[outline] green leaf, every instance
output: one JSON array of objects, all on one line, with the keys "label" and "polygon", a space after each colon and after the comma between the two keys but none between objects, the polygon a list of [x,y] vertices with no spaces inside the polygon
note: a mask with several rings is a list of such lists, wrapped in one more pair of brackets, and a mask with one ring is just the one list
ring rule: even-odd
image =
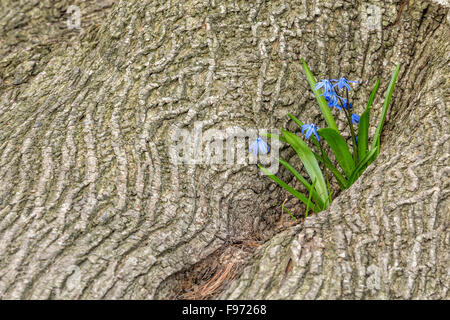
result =
[{"label": "green leaf", "polygon": [[[381,118],[379,123],[373,140],[371,149],[375,149],[378,145],[379,148],[381,134],[384,124],[388,109],[391,100],[395,85],[398,75],[400,67],[400,64],[397,64],[396,69],[392,77],[387,91],[386,94],[381,115]],[[377,153],[375,157],[377,156],[379,151],[377,151]]]},{"label": "green leaf", "polygon": [[317,179],[316,189],[320,197],[325,204],[328,198],[327,190],[326,186],[321,170],[315,157],[313,153],[304,141],[294,134],[288,131],[282,129],[283,136],[285,137],[287,141],[294,149],[301,160],[312,182]]},{"label": "green leaf", "polygon": [[357,165],[349,179],[349,185],[352,185],[359,177],[364,171],[368,165],[369,165],[376,159],[372,156],[374,156],[377,150],[377,148],[372,148],[366,155]]},{"label": "green leaf", "polygon": [[300,128],[305,124],[302,122],[297,118],[293,115],[289,113],[288,114],[288,115]]},{"label": "green leaf", "polygon": [[323,159],[319,154],[315,153],[314,152],[314,156],[315,156],[317,160],[321,161],[333,174],[337,180],[338,183],[342,191],[348,188],[348,182],[345,178],[339,171],[331,162],[329,159]]},{"label": "green leaf", "polygon": [[[294,116],[292,114],[288,114],[289,117],[301,128],[303,125],[303,123]],[[316,147],[320,149],[320,144],[317,139],[313,139],[315,138],[311,139],[311,140]],[[324,153],[325,159],[329,160],[329,159],[326,153]],[[332,162],[330,161],[329,161],[330,163]]]},{"label": "green leaf", "polygon": [[368,149],[368,135],[370,116],[370,109],[366,109],[361,116],[359,121],[358,128],[358,157],[360,163],[362,158],[364,158],[367,153]]},{"label": "green leaf", "polygon": [[[334,167],[331,161],[326,154],[327,153],[324,154],[325,158],[324,160],[320,155],[319,155],[313,152],[316,158],[324,164],[334,175],[338,181],[338,183],[340,186],[342,190],[346,189],[345,185],[347,184],[347,180],[341,175],[337,168]],[[265,133],[261,135],[268,137],[266,138],[275,138],[282,142],[287,143],[286,139],[280,135]],[[319,147],[318,141],[316,139],[312,139],[318,147]]]},{"label": "green leaf", "polygon": [[[306,189],[311,190],[311,186],[306,179],[302,176],[286,161],[282,159],[278,159],[278,161],[292,173],[305,187]],[[324,203],[320,197],[314,189],[312,189],[313,198],[318,205],[318,206],[322,208],[324,207]]]},{"label": "green leaf", "polygon": [[325,139],[329,145],[335,155],[337,161],[347,177],[349,177],[354,169],[355,165],[353,159],[346,142],[342,137],[337,130],[329,128],[324,128],[318,130],[319,135]]},{"label": "green leaf", "polygon": [[313,184],[309,190],[310,191],[309,194],[308,201],[305,213],[305,218],[307,218],[308,214],[311,201],[312,192],[314,188],[317,181],[318,180],[314,180]]},{"label": "green leaf", "polygon": [[[292,114],[288,114],[289,117],[301,128],[303,124],[303,123],[294,116]],[[317,139],[311,139],[315,146],[320,149],[320,145]],[[331,163],[331,161],[326,153],[324,153],[325,160],[328,160],[329,163]]]},{"label": "green leaf", "polygon": [[[346,185],[348,183],[347,181],[333,164],[326,153],[324,153],[324,159],[319,155],[318,154],[313,152],[316,158],[317,159],[323,163],[333,174],[336,178],[341,189],[343,190],[347,188]],[[300,127],[300,129],[303,124],[300,120],[297,119],[294,115],[290,114],[287,115]],[[315,146],[320,149],[320,146],[318,140],[313,138],[312,140]]]},{"label": "green leaf", "polygon": [[288,212],[292,219],[295,221],[297,220],[293,214],[285,207],[284,206],[283,204],[280,204],[281,207]]},{"label": "green leaf", "polygon": [[278,139],[281,142],[287,143],[285,142],[287,142],[285,138],[279,135],[275,134],[266,133],[262,133],[261,135],[271,139],[272,138]]},{"label": "green leaf", "polygon": [[314,87],[316,83],[316,81],[313,75],[307,65],[304,59],[302,57],[301,61],[302,59],[303,68],[305,72],[307,80],[308,81],[313,92],[317,100],[322,113],[329,127],[338,130],[338,129],[333,116],[326,100],[324,96],[320,95],[323,93],[319,90],[315,90]]},{"label": "green leaf", "polygon": [[[333,204],[332,203],[332,193],[329,180],[327,175],[326,179],[327,185],[329,196],[329,205]],[[323,207],[323,211],[325,208],[326,207]]]},{"label": "green leaf", "polygon": [[[308,199],[302,194],[287,184],[277,177],[271,173],[270,172],[270,171],[258,164],[258,167],[270,178],[301,201],[306,204],[308,203]],[[312,208],[314,212],[320,212],[320,208],[319,210],[314,204]]]},{"label": "green leaf", "polygon": [[371,107],[375,98],[377,92],[380,84],[380,78],[378,78],[374,88],[373,89],[369,98],[366,108],[366,110],[369,109],[371,109]]},{"label": "green leaf", "polygon": [[366,109],[361,116],[358,126],[358,159],[363,159],[367,153],[368,149],[368,134],[370,122],[370,114],[371,108],[380,84],[380,79],[378,78],[374,88],[373,89],[369,98]]}]

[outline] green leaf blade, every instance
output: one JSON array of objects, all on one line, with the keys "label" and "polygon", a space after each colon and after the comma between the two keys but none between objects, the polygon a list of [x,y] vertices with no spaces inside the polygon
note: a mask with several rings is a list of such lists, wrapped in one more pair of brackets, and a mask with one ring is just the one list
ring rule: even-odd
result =
[{"label": "green leaf blade", "polygon": [[[373,140],[371,149],[377,148],[377,146],[379,151],[379,149],[381,133],[383,128],[387,113],[390,103],[399,71],[400,67],[400,64],[397,64],[395,71],[392,77],[386,93],[385,100],[383,105],[383,109],[382,109],[380,121],[377,127],[375,135]],[[375,158],[378,154],[378,150],[375,156]]]},{"label": "green leaf blade", "polygon": [[275,139],[279,140],[281,142],[285,143],[287,142],[285,138],[279,135],[275,134],[266,133],[262,133],[261,135],[266,137],[270,139],[274,138]]},{"label": "green leaf blade", "polygon": [[314,76],[307,65],[305,60],[302,57],[301,61],[302,61],[303,68],[305,72],[307,80],[318,102],[321,111],[329,127],[338,130],[338,129],[333,116],[327,102],[325,98],[321,93],[320,88],[319,90],[315,90],[314,88],[316,83]]},{"label": "green leaf blade", "polygon": [[318,193],[323,202],[326,203],[328,199],[328,193],[324,178],[322,174],[321,170],[315,157],[313,153],[304,141],[294,134],[288,131],[282,129],[283,136],[285,137],[287,141],[294,149],[301,160],[312,182],[317,179],[316,187]]},{"label": "green leaf blade", "polygon": [[379,87],[380,83],[380,78],[378,78],[376,83],[371,93],[365,110],[361,116],[358,126],[358,155],[359,163],[364,158],[368,151],[369,138],[368,133],[370,125],[370,113],[372,105]]},{"label": "green leaf blade", "polygon": [[374,155],[376,154],[377,148],[372,148],[366,155],[358,164],[349,178],[349,185],[353,184],[358,178],[365,170],[367,166],[368,166],[375,160]]},{"label": "green leaf blade", "polygon": [[378,78],[376,83],[372,91],[367,104],[366,109],[371,109],[371,107],[375,98],[377,92],[380,84],[380,78]]},{"label": "green leaf blade", "polygon": [[295,222],[297,220],[294,215],[289,211],[291,210],[289,210],[282,204],[280,204],[280,205],[284,210],[288,212],[288,213]]},{"label": "green leaf blade", "polygon": [[278,159],[279,162],[285,167],[303,184],[308,191],[309,189],[311,194],[312,193],[313,200],[320,206],[318,207],[323,207],[324,205],[323,201],[317,193],[302,175],[286,161],[282,159]]},{"label": "green leaf blade", "polygon": [[288,114],[288,115],[301,129],[304,124],[303,122],[302,122],[297,118],[293,115],[289,113]]},{"label": "green leaf blade", "polygon": [[[265,174],[271,179],[274,181],[294,196],[305,204],[307,205],[308,203],[308,199],[301,193],[290,186],[270,172],[270,171],[258,164],[258,166],[263,172]],[[311,208],[312,208],[315,213],[319,212],[320,210],[313,204]]]},{"label": "green leaf blade", "polygon": [[319,135],[325,139],[334,153],[337,161],[347,177],[349,177],[353,171],[355,167],[352,155],[349,150],[348,146],[346,142],[339,133],[338,131],[331,128],[324,128],[318,130]]},{"label": "green leaf blade", "polygon": [[363,158],[364,158],[368,151],[368,134],[370,119],[370,108],[367,108],[363,113],[360,118],[358,126],[358,157],[360,163]]},{"label": "green leaf blade", "polygon": [[308,202],[307,205],[305,213],[305,218],[307,218],[308,217],[309,209],[311,202],[311,198],[313,190],[315,186],[317,180],[314,180],[313,184],[310,189],[309,192]]},{"label": "green leaf blade", "polygon": [[341,189],[344,190],[348,188],[348,182],[335,166],[333,165],[329,159],[325,159],[316,153],[314,153],[315,158],[320,161],[332,172],[336,179]]}]

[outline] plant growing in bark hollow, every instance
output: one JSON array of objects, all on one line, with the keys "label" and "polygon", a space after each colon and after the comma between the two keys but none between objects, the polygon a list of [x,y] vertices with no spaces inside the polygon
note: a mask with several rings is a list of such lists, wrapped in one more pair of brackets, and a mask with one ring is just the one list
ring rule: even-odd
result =
[{"label": "plant growing in bark hollow", "polygon": [[[307,196],[287,184],[258,163],[258,166],[266,175],[308,206],[305,215],[307,217],[309,209],[316,213],[326,209],[332,202],[328,171],[333,175],[342,191],[349,188],[372,162],[376,159],[380,151],[380,138],[399,71],[400,65],[397,65],[387,90],[379,122],[370,147],[368,134],[371,108],[380,84],[380,79],[378,79],[370,95],[365,111],[359,116],[351,111],[353,107],[349,100],[350,85],[358,83],[357,81],[350,81],[343,77],[339,79],[326,79],[316,82],[304,59],[302,59],[303,68],[307,79],[316,98],[320,109],[328,127],[320,128],[313,124],[305,124],[291,114],[287,115],[302,129],[300,134],[305,134],[305,138],[311,140],[314,145],[313,149],[297,134],[281,129],[282,135],[276,135],[266,134],[267,137],[273,137],[285,143],[294,149],[308,174],[309,180],[303,177],[291,164],[280,158],[279,162],[294,175],[297,180],[309,191]],[[331,108],[335,108],[340,112],[344,112],[351,135],[351,149],[337,128]],[[331,162],[323,147],[324,141],[328,144],[336,159],[338,166]],[[263,148],[264,153],[268,153],[268,148]],[[257,146],[263,142],[258,140]]]}]

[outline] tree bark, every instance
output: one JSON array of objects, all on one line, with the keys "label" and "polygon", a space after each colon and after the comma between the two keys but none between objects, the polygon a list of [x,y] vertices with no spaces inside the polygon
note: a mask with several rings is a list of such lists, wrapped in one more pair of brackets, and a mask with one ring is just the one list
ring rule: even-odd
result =
[{"label": "tree bark", "polygon": [[[0,43],[0,53],[5,53],[0,94],[0,298],[162,299],[177,297],[189,277],[206,282],[216,297],[230,299],[409,298],[448,299],[449,230],[448,169],[449,6],[446,1],[304,1],[116,1],[106,19],[92,2],[77,2],[86,6],[81,17],[83,31],[66,33],[65,28],[52,28],[52,38],[65,40],[51,43],[43,56],[20,55],[12,44],[17,34],[24,34],[23,48],[37,48],[30,24],[11,23],[14,11],[0,17],[6,41]],[[286,113],[294,113],[307,122],[320,120],[319,112],[301,68],[299,57],[304,57],[317,78],[345,76],[363,83],[353,91],[355,111],[361,114],[377,75],[383,81],[379,92],[385,92],[396,63],[402,64],[382,142],[381,155],[351,188],[339,195],[328,210],[308,218],[303,222],[278,233],[279,203],[288,198],[287,206],[300,215],[304,208],[250,164],[178,164],[171,162],[172,134],[181,129],[192,131],[196,123],[223,132],[227,127],[296,129]],[[233,268],[235,279],[221,279],[214,274],[226,269],[209,270],[212,260],[227,266],[247,261],[248,251],[243,244],[266,241],[240,272]],[[380,93],[374,104],[371,130],[373,134],[383,99]],[[1,4],[23,13],[23,7],[1,0]],[[39,67],[30,70],[30,61],[36,60]],[[282,150],[283,157],[293,156],[290,150]],[[279,174],[288,182],[289,175],[281,170]],[[37,43],[48,43],[45,36]],[[68,17],[61,15],[59,25]],[[344,127],[343,117],[337,126]]]}]

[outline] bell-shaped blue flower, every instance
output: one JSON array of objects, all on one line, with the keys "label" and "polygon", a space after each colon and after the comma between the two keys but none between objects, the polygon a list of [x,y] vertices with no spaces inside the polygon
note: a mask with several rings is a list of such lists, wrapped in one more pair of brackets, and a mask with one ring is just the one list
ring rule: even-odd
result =
[{"label": "bell-shaped blue flower", "polygon": [[328,105],[330,108],[334,107],[338,109],[340,111],[342,111],[342,109],[340,105],[339,106],[338,97],[334,92],[331,94],[323,94],[325,98],[327,101]]},{"label": "bell-shaped blue flower", "polygon": [[342,90],[345,86],[349,91],[351,90],[349,84],[350,83],[360,83],[357,81],[352,81],[348,80],[344,77],[339,78],[341,79],[331,79],[331,81],[336,82],[338,82],[332,86],[334,87],[337,86],[339,90]]},{"label": "bell-shaped blue flower", "polygon": [[302,124],[302,129],[301,133],[303,134],[306,129],[306,134],[305,136],[308,140],[313,133],[314,133],[318,141],[320,141],[320,139],[317,130],[321,128],[317,127],[313,124],[304,124],[303,126]]},{"label": "bell-shaped blue flower", "polygon": [[325,95],[326,94],[331,94],[333,91],[333,86],[329,79],[323,79],[322,80],[316,83],[314,89],[317,90],[323,87]]},{"label": "bell-shaped blue flower", "polygon": [[354,124],[358,124],[360,119],[360,116],[356,114],[353,113],[351,116],[351,119]]},{"label": "bell-shaped blue flower", "polygon": [[258,152],[262,154],[267,154],[269,151],[269,147],[267,143],[260,137],[259,137],[250,145],[249,150],[250,153],[251,149],[255,156],[259,153]]}]

